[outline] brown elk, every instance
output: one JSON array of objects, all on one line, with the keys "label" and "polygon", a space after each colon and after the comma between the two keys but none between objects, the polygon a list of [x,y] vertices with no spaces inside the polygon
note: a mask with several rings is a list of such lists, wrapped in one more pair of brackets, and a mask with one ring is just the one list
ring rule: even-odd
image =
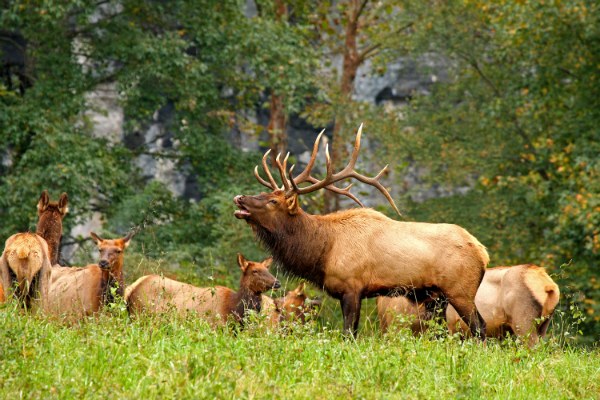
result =
[{"label": "brown elk", "polygon": [[410,328],[414,335],[422,334],[427,328],[426,322],[432,318],[431,311],[427,309],[425,302],[417,302],[403,296],[395,297],[379,296],[376,300],[378,317],[382,332],[386,333],[394,323],[399,315],[405,318],[399,326]]},{"label": "brown elk", "polygon": [[50,259],[52,265],[58,264],[59,259],[60,243],[63,231],[62,221],[68,211],[68,197],[66,193],[62,193],[58,202],[51,202],[48,193],[45,189],[41,195],[37,205],[38,215],[38,221],[36,230],[36,234],[44,238],[48,244]]},{"label": "brown elk", "polygon": [[238,263],[242,272],[238,292],[223,286],[217,286],[213,288],[201,288],[157,275],[148,275],[140,278],[127,288],[125,297],[130,313],[147,312],[157,314],[168,312],[173,310],[183,314],[193,311],[215,325],[224,325],[230,317],[237,322],[242,324],[250,311],[260,313],[262,302],[262,293],[280,287],[279,281],[267,270],[273,261],[270,257],[260,262],[247,261],[242,254],[238,254]]},{"label": "brown elk", "polygon": [[321,301],[317,299],[309,299],[305,291],[305,282],[303,282],[293,290],[287,292],[284,297],[274,299],[263,295],[262,306],[262,313],[268,316],[267,321],[269,326],[274,328],[279,326],[284,322],[298,322],[302,324],[306,323],[306,316],[309,314],[315,314],[321,305]]},{"label": "brown elk", "polygon": [[[267,163],[268,151],[262,159],[268,182],[260,176],[256,166],[254,173],[259,182],[273,191],[253,196],[235,196],[234,201],[238,208],[234,215],[250,224],[257,237],[287,271],[316,285],[341,302],[344,319],[344,330],[357,335],[362,298],[393,294],[428,297],[430,293],[444,295],[466,321],[474,334],[485,337],[485,325],[475,307],[474,298],[489,259],[486,249],[476,238],[457,225],[404,222],[395,221],[371,209],[355,209],[324,215],[309,215],[300,208],[298,196],[324,188],[349,197],[361,205],[360,201],[350,192],[350,186],[341,189],[333,184],[348,178],[353,178],[373,186],[382,192],[397,212],[396,207],[390,195],[379,181],[388,166],[371,179],[354,171],[360,147],[362,124],[358,131],[349,164],[337,174],[333,172],[328,150],[326,148],[326,177],[321,181],[311,175],[322,133],[316,139],[311,157],[305,170],[296,177],[292,176],[293,167],[286,171],[287,157],[281,162],[279,155],[275,160],[284,187],[279,187],[270,172]],[[299,187],[302,182],[308,182],[309,186]]]},{"label": "brown elk", "polygon": [[51,267],[47,242],[41,237],[32,233],[19,233],[13,235],[7,239],[4,250],[0,259],[0,274],[2,290],[5,298],[14,297],[26,308],[31,308],[33,300],[40,298],[39,293],[43,292],[46,281],[45,277],[49,274]]},{"label": "brown elk", "polygon": [[[483,280],[475,298],[476,304],[482,316],[486,322],[488,336],[502,338],[507,332],[524,339],[528,338],[528,345],[532,346],[545,336],[552,316],[559,300],[560,292],[559,287],[546,272],[544,268],[530,264],[507,267],[497,267],[487,269]],[[468,329],[453,307],[449,305],[446,314],[449,329],[451,333],[458,332],[469,334]]]},{"label": "brown elk", "polygon": [[50,315],[61,316],[71,320],[75,320],[96,313],[105,305],[115,301],[115,294],[122,297],[124,292],[123,265],[124,251],[128,246],[133,235],[133,232],[122,238],[114,239],[103,239],[91,231],[91,236],[98,248],[100,257],[98,264],[91,264],[85,267],[67,267],[53,266],[46,292],[43,297],[44,311]]}]

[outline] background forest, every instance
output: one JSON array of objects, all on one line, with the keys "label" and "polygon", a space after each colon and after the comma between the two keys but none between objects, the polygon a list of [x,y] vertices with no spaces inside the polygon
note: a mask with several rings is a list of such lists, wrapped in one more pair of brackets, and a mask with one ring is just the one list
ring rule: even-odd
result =
[{"label": "background forest", "polygon": [[[533,263],[547,267],[564,295],[560,306],[581,322],[582,335],[590,341],[600,336],[600,97],[600,6],[593,0],[535,1],[352,1],[122,0],[24,1],[0,0],[0,239],[35,227],[37,199],[44,188],[55,198],[65,190],[71,203],[63,240],[63,262],[74,265],[96,257],[86,239],[91,227],[112,236],[140,227],[125,265],[130,283],[138,270],[161,269],[201,282],[234,283],[237,279],[234,253],[241,252],[253,260],[265,256],[246,225],[233,217],[233,195],[263,190],[251,173],[266,149],[291,149],[293,162],[303,163],[300,156],[321,129],[326,128],[335,164],[344,164],[357,126],[364,121],[366,146],[359,169],[372,175],[389,162],[391,173],[385,178],[403,215],[398,218],[379,195],[364,188],[358,195],[393,219],[456,223],[466,228],[488,247],[493,266]],[[398,85],[368,98],[360,95],[360,82],[375,82],[393,74],[401,84],[409,70],[424,78],[422,86]],[[302,200],[307,210],[318,214],[353,205],[322,193]],[[116,109],[118,125],[100,126],[113,120]]]}]

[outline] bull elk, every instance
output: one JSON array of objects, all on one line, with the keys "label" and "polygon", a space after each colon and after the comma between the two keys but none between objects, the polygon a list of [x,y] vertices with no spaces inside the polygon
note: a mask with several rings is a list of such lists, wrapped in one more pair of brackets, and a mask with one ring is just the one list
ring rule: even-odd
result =
[{"label": "bull elk", "polygon": [[[287,170],[288,155],[282,160],[279,154],[275,160],[284,186],[279,187],[267,164],[268,150],[261,161],[269,181],[261,177],[256,166],[254,173],[259,182],[272,191],[253,196],[238,195],[233,199],[238,208],[234,215],[250,224],[257,237],[287,271],[322,288],[333,297],[340,300],[344,319],[344,331],[357,335],[362,298],[393,294],[426,298],[431,293],[445,296],[467,322],[473,334],[485,338],[485,324],[475,307],[474,298],[489,259],[486,249],[476,238],[457,225],[408,222],[395,221],[372,209],[353,209],[325,215],[309,215],[300,208],[298,197],[323,188],[349,197],[362,206],[361,202],[350,192],[351,185],[341,189],[333,184],[348,178],[352,178],[375,187],[385,196],[394,209],[398,211],[389,193],[379,181],[388,166],[372,178],[360,174],[354,170],[360,147],[362,124],[358,130],[350,162],[339,172],[335,173],[326,147],[326,177],[320,180],[311,175],[323,131],[316,139],[310,159],[304,171],[296,176],[292,175],[294,166]],[[299,186],[308,181],[308,186]]]},{"label": "bull elk", "polygon": [[43,297],[44,311],[50,315],[65,317],[70,320],[76,320],[96,313],[105,305],[115,301],[115,294],[122,297],[124,292],[123,267],[124,251],[128,246],[133,235],[133,232],[122,238],[114,239],[103,239],[91,231],[90,235],[98,247],[100,259],[98,264],[91,264],[85,267],[67,267],[53,266],[46,292]]},{"label": "bull elk", "polygon": [[40,293],[44,291],[44,286],[46,282],[45,278],[50,272],[51,266],[47,242],[41,236],[31,233],[17,233],[7,239],[4,250],[0,259],[0,274],[3,297],[6,299],[12,297],[16,298],[24,307],[29,309],[32,305],[33,301],[40,298]]},{"label": "bull elk", "polygon": [[48,193],[45,189],[41,195],[37,204],[38,216],[38,221],[35,233],[44,238],[48,244],[50,260],[52,265],[58,264],[59,259],[60,243],[62,237],[63,229],[62,221],[68,211],[68,197],[66,193],[62,193],[58,202],[51,202]]},{"label": "bull elk", "polygon": [[242,324],[250,311],[260,313],[263,299],[262,292],[281,287],[279,282],[268,270],[273,258],[268,258],[260,262],[247,261],[242,254],[238,254],[238,263],[242,273],[238,292],[220,285],[213,288],[202,288],[157,275],[147,275],[140,278],[126,289],[125,299],[130,313],[147,312],[157,314],[173,311],[183,314],[194,312],[215,325],[224,325],[230,317],[237,322]]}]

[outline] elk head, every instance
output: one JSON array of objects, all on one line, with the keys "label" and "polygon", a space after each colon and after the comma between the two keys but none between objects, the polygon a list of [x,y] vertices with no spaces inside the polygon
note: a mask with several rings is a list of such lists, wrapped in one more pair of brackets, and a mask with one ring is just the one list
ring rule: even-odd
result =
[{"label": "elk head", "polygon": [[97,245],[100,255],[100,259],[97,265],[101,268],[110,270],[114,272],[121,272],[116,270],[122,269],[124,253],[123,252],[128,246],[135,232],[130,232],[126,237],[115,239],[103,239],[93,232],[91,232],[90,235]]},{"label": "elk head", "polygon": [[[267,164],[267,160],[270,150],[264,154],[262,162],[268,181],[261,177],[256,166],[254,170],[254,174],[259,183],[271,189],[272,193],[264,193],[254,196],[235,196],[234,201],[238,208],[234,215],[239,219],[244,219],[253,226],[260,226],[270,232],[281,226],[281,222],[301,213],[298,201],[298,196],[316,191],[323,188],[347,196],[363,207],[363,203],[350,192],[352,183],[342,189],[333,184],[346,179],[353,178],[359,181],[376,187],[386,198],[395,210],[400,214],[393,200],[388,192],[379,181],[387,169],[387,164],[375,177],[368,177],[358,173],[354,169],[359,154],[362,129],[362,123],[357,133],[351,159],[345,168],[338,172],[334,173],[328,149],[326,146],[326,175],[324,179],[320,180],[311,175],[318,151],[319,143],[324,131],[320,133],[315,141],[310,159],[305,169],[297,176],[293,176],[294,164],[287,170],[288,153],[281,162],[281,153],[275,159],[276,166],[279,171],[283,185],[279,186],[272,175]],[[299,187],[301,183],[309,183],[309,186]]]},{"label": "elk head", "polygon": [[55,213],[61,220],[67,214],[68,210],[68,198],[67,193],[62,193],[60,197],[58,202],[51,202],[49,196],[48,191],[44,190],[41,195],[37,205],[38,213],[39,217],[47,213]]},{"label": "elk head", "polygon": [[272,289],[277,289],[281,287],[280,282],[269,272],[268,268],[272,263],[273,259],[270,257],[260,262],[247,261],[242,254],[238,253],[238,263],[242,271],[241,286],[246,288],[253,293],[262,293]]}]

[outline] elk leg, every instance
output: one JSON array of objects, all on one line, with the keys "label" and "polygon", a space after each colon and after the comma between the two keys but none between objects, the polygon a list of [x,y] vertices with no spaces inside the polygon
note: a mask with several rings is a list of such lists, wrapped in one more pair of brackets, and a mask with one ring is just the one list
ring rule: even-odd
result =
[{"label": "elk leg", "polygon": [[520,338],[524,341],[528,341],[528,346],[531,347],[538,343],[539,339],[538,334],[538,330],[535,321],[539,314],[538,310],[530,309],[523,310],[517,315],[512,316],[511,326],[516,336]]},{"label": "elk leg", "polygon": [[474,302],[473,298],[469,299],[462,297],[455,297],[447,296],[450,303],[455,309],[459,315],[468,325],[472,335],[481,339],[484,340],[486,336],[485,334],[486,324],[477,309]]},{"label": "elk leg", "polygon": [[358,293],[348,293],[344,294],[341,300],[341,304],[344,322],[344,333],[352,334],[355,338],[357,336],[359,324],[360,317],[361,303],[361,299]]}]

